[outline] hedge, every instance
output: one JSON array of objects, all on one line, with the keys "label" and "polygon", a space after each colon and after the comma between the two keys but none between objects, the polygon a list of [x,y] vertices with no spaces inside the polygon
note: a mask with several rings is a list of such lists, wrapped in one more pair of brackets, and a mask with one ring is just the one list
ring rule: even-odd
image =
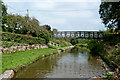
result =
[{"label": "hedge", "polygon": [[2,47],[4,48],[8,48],[12,46],[16,46],[21,45],[21,46],[26,45],[28,44],[22,43],[18,43],[10,41],[1,41],[2,43]]},{"label": "hedge", "polygon": [[2,41],[9,41],[18,43],[31,44],[29,45],[34,44],[45,44],[46,43],[45,39],[36,37],[32,37],[24,35],[11,33],[5,32],[3,32],[2,35]]}]

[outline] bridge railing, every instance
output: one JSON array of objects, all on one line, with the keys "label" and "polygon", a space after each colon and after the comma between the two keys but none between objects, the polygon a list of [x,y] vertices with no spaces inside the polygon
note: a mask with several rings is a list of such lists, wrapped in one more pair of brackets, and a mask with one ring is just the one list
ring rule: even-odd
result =
[{"label": "bridge railing", "polygon": [[97,39],[101,38],[104,34],[100,32],[96,31],[92,32],[94,31],[89,32],[91,31],[87,32],[89,31],[80,31],[74,32],[76,31],[72,32],[69,31],[68,33],[68,31],[64,32],[66,31],[62,32],[54,32],[54,36],[51,38],[76,38],[89,39]]}]

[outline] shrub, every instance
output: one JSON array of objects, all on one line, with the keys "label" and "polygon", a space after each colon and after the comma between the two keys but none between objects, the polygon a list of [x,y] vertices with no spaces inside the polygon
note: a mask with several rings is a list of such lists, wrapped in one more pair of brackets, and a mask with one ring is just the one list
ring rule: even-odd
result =
[{"label": "shrub", "polygon": [[46,44],[45,39],[40,38],[36,37],[31,37],[24,35],[16,34],[4,32],[2,34],[2,41],[10,41],[18,43],[23,43],[32,45],[30,44],[45,44],[45,42]]},{"label": "shrub", "polygon": [[60,45],[61,45],[61,47],[69,46],[73,45],[71,43],[66,41],[63,39],[53,39],[52,42],[56,43]]},{"label": "shrub", "polygon": [[23,43],[18,43],[10,41],[2,41],[2,47],[4,48],[8,48],[12,46],[16,46],[21,45],[22,46],[23,45],[27,45]]},{"label": "shrub", "polygon": [[104,35],[103,38],[103,42],[107,44],[112,46],[118,43],[119,41],[118,37],[119,39],[118,35],[114,34],[106,34],[108,35]]},{"label": "shrub", "polygon": [[[120,65],[120,63],[117,62],[120,62],[120,46],[119,46],[119,43],[117,45],[115,45],[115,47],[114,47],[109,51],[109,56],[106,57],[110,60],[113,61],[114,63],[117,63],[117,64],[113,64],[118,66]],[[116,47],[117,46],[117,47]]]},{"label": "shrub", "polygon": [[92,40],[88,42],[88,48],[90,49],[90,53],[97,55],[95,54],[101,54],[105,52],[104,49],[103,45],[98,42],[100,41],[96,40]]},{"label": "shrub", "polygon": [[79,43],[77,39],[71,39],[71,44],[74,45],[78,43]]},{"label": "shrub", "polygon": [[71,39],[70,43],[71,41],[71,45],[72,43],[74,45],[79,43],[84,44],[88,43],[90,41],[87,39]]},{"label": "shrub", "polygon": [[86,47],[87,49],[88,45],[86,44],[79,43],[79,44],[74,45],[77,47]]}]

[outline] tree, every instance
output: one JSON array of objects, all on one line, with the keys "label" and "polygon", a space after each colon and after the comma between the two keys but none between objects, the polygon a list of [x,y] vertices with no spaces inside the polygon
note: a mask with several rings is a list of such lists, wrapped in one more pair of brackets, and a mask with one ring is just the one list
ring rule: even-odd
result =
[{"label": "tree", "polygon": [[[2,19],[2,26],[4,26],[4,24],[6,24],[7,21],[7,8],[2,1],[0,1],[0,5],[2,7],[2,9],[0,9],[1,11],[0,12],[2,12],[2,16],[0,16],[0,19]],[[1,14],[1,13],[0,14]]]},{"label": "tree", "polygon": [[7,19],[7,23],[6,23],[9,28],[12,28],[13,32],[12,30],[13,34],[16,29],[20,29],[23,23],[23,19],[22,16],[18,15],[10,14],[8,14]]},{"label": "tree", "polygon": [[48,25],[42,25],[44,26],[40,26],[42,27],[49,31],[51,30],[51,27]]},{"label": "tree", "polygon": [[101,2],[100,9],[99,11],[100,17],[105,25],[107,27],[112,30],[113,29],[115,28],[116,31],[119,31],[120,29],[120,2]]},{"label": "tree", "polygon": [[53,31],[54,32],[58,32],[58,30],[54,28]]},{"label": "tree", "polygon": [[13,29],[13,33],[15,30],[19,31],[17,30],[21,30],[21,33],[24,34],[29,34],[34,33],[37,29],[38,31],[39,25],[39,21],[37,19],[33,18],[31,18],[27,16],[24,17],[20,15],[8,14],[7,23],[8,27],[11,27]]}]

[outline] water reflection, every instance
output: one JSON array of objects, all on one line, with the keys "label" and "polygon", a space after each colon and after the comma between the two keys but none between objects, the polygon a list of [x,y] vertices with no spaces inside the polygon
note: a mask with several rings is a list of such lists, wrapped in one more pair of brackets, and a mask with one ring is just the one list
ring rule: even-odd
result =
[{"label": "water reflection", "polygon": [[21,70],[17,73],[16,72],[15,78],[47,78],[45,77],[50,78],[89,78],[96,75],[103,75],[101,74],[105,73],[101,68],[97,62],[96,63],[97,56],[92,56],[86,51],[82,51],[82,54],[80,50],[73,49],[68,52],[64,53],[63,53],[59,55],[57,54],[41,59],[35,63],[34,63],[25,69]]}]

